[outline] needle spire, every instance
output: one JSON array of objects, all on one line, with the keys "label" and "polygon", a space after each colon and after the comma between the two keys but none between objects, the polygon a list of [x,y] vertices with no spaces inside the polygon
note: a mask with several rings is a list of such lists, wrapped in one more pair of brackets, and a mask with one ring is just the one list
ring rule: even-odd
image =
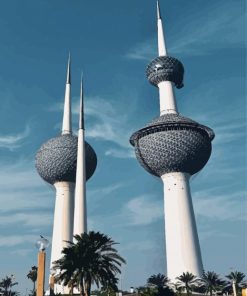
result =
[{"label": "needle spire", "polygon": [[163,25],[160,10],[159,0],[157,0],[157,17],[158,35],[158,50],[159,56],[165,56],[167,55],[167,51],[166,47],[164,34],[163,29]]},{"label": "needle spire", "polygon": [[68,134],[72,134],[71,114],[71,76],[70,72],[71,64],[71,60],[70,53],[69,53],[67,69],[67,73],[65,91],[64,110],[63,118],[62,131],[62,135]]},{"label": "needle spire", "polygon": [[84,100],[83,83],[83,72],[81,75],[80,95],[80,103],[79,120],[79,129],[84,129]]}]

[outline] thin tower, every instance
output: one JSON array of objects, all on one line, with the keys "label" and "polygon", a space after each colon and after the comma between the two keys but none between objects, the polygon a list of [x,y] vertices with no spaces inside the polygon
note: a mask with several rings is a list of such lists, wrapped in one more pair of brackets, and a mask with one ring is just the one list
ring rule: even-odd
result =
[{"label": "thin tower", "polygon": [[181,275],[184,272],[190,272],[197,276],[202,275],[203,267],[198,236],[189,183],[190,176],[201,170],[207,162],[211,154],[211,142],[214,137],[214,132],[209,128],[179,114],[173,89],[173,84],[178,88],[183,87],[183,80],[184,68],[181,62],[175,58],[168,55],[165,40],[159,3],[157,0],[158,51],[158,57],[153,60],[148,66],[146,71],[147,77],[150,83],[159,88],[160,110],[160,116],[153,120],[143,128],[133,134],[130,139],[130,143],[135,147],[136,156],[140,164],[151,174],[160,177],[164,185],[164,207],[167,274],[171,281],[175,281],[177,276]]},{"label": "thin tower", "polygon": [[77,161],[76,181],[75,192],[75,197],[74,220],[74,235],[79,234],[83,234],[81,233],[87,232],[87,219],[86,196],[86,179],[85,156],[85,146],[84,123],[84,105],[83,98],[84,94],[83,93],[83,81],[81,77],[80,101],[79,123],[78,138]]},{"label": "thin tower", "polygon": [[[36,155],[36,168],[40,176],[47,182],[55,187],[56,191],[53,231],[50,269],[52,270],[51,274],[53,274],[53,262],[61,258],[63,248],[67,246],[67,241],[73,241],[75,198],[75,183],[76,177],[77,155],[78,138],[72,133],[71,116],[71,76],[70,72],[71,62],[69,56],[65,90],[64,111],[63,116],[62,131],[60,135],[49,140],[41,146]],[[85,180],[88,180],[93,174],[96,168],[97,162],[97,157],[92,147],[87,142],[83,142],[84,152],[85,156],[78,161],[83,161],[83,165],[86,169],[86,173]],[[68,289],[61,284],[55,284],[54,292],[63,294],[68,292]],[[76,213],[83,212],[83,208],[76,208]],[[85,181],[81,185],[84,189]]]}]

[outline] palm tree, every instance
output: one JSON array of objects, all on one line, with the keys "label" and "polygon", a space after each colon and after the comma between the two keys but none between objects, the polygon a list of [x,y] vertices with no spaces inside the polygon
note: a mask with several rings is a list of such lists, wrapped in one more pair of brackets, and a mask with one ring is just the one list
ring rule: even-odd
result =
[{"label": "palm tree", "polygon": [[193,289],[193,285],[194,285],[198,282],[198,278],[196,276],[189,272],[183,272],[183,274],[178,277],[177,278],[179,282],[178,283],[183,286],[184,286],[187,294],[187,296],[190,296],[190,293]]},{"label": "palm tree", "polygon": [[168,277],[160,273],[155,275],[155,274],[151,276],[147,279],[147,283],[148,285],[152,285],[158,287],[163,287],[167,285],[169,281]]},{"label": "palm tree", "polygon": [[218,290],[223,288],[225,284],[225,281],[221,279],[219,275],[212,271],[207,271],[209,272],[204,272],[201,278],[202,285],[205,289],[206,294],[207,292],[211,296],[213,295],[213,292],[217,292]]},{"label": "palm tree", "polygon": [[62,250],[63,257],[53,263],[53,268],[56,274],[55,279],[59,282],[66,286],[72,281],[78,288],[81,296],[90,296],[91,288],[92,284],[96,284],[97,288],[100,285],[105,287],[110,284],[114,283],[117,284],[118,280],[116,277],[118,273],[121,273],[120,267],[125,261],[118,253],[114,247],[117,243],[115,242],[108,236],[98,232],[91,231],[88,233],[82,233],[84,234],[74,236],[76,243],[68,242],[69,246]]},{"label": "palm tree", "polygon": [[37,266],[32,266],[31,269],[27,275],[27,279],[28,277],[33,283],[33,295],[35,294],[36,286],[35,286],[37,279]]},{"label": "palm tree", "polygon": [[11,289],[12,287],[18,284],[19,283],[12,281],[14,280],[14,276],[13,275],[9,276],[11,277],[7,276],[3,279],[2,280],[0,283],[0,287],[2,288],[3,295],[5,296],[9,296],[17,292],[11,291]]},{"label": "palm tree", "polygon": [[232,271],[234,272],[230,272],[230,274],[226,275],[226,278],[230,280],[230,282],[228,282],[228,286],[232,286],[233,281],[235,281],[235,285],[237,294],[241,292],[241,289],[243,285],[246,285],[246,282],[244,281],[246,276],[244,273],[237,271]]}]

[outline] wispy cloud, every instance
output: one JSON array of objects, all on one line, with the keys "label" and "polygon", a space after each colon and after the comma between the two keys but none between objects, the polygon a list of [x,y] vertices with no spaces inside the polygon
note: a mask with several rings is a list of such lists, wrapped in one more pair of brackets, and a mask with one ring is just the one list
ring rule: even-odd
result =
[{"label": "wispy cloud", "polygon": [[219,195],[220,194],[215,194],[213,190],[208,190],[204,191],[200,191],[193,194],[195,211],[196,215],[200,217],[200,216],[211,220],[218,220],[223,221],[227,220],[230,221],[243,220],[247,220],[246,212],[247,208],[246,198],[247,192],[245,191],[239,191],[232,193],[227,193]]},{"label": "wispy cloud", "polygon": [[105,152],[106,157],[107,156],[112,156],[118,158],[135,158],[135,154],[133,149],[110,149]]},{"label": "wispy cloud", "polygon": [[28,256],[32,251],[33,253],[33,250],[31,249],[26,249],[22,248],[24,249],[17,249],[10,252],[10,254],[19,256],[24,257]]},{"label": "wispy cloud", "polygon": [[5,215],[1,215],[0,220],[0,225],[3,226],[14,224],[18,225],[19,224],[24,225],[22,226],[40,227],[50,225],[52,224],[52,215],[51,213],[37,212],[39,211],[33,213],[28,212],[16,213]]},{"label": "wispy cloud", "polygon": [[141,251],[154,250],[156,242],[152,241],[144,240],[146,241],[133,241],[129,243],[124,244],[124,245],[119,247],[120,251],[133,251],[133,250],[137,251]]},{"label": "wispy cloud", "polygon": [[[129,143],[129,137],[131,133],[131,128],[128,123],[128,119],[127,114],[122,111],[118,103],[117,105],[113,105],[110,100],[105,99],[98,96],[93,97],[86,97],[85,100],[87,103],[85,107],[85,113],[89,120],[87,121],[86,128],[86,137],[102,141],[114,143],[117,147],[112,149],[108,149],[105,151],[105,155],[114,157],[119,158],[134,158],[133,150]],[[79,114],[79,100],[80,99],[76,98],[77,103],[73,105],[72,112],[74,114]],[[63,104],[56,104],[49,109],[49,111],[59,111],[63,109]]]},{"label": "wispy cloud", "polygon": [[162,203],[153,199],[152,196],[144,195],[132,199],[123,207],[122,212],[127,222],[131,225],[139,226],[140,225],[147,225],[152,223],[156,221],[162,217],[163,215],[163,208]]},{"label": "wispy cloud", "polygon": [[34,245],[37,239],[38,239],[37,235],[33,235],[25,234],[21,235],[22,234],[18,235],[13,235],[7,236],[9,235],[1,236],[0,237],[0,247],[11,247],[19,245],[24,244],[32,243]]},{"label": "wispy cloud", "polygon": [[13,150],[20,147],[23,143],[24,139],[28,137],[30,133],[30,127],[27,125],[23,131],[19,133],[16,134],[0,135],[0,148],[5,148],[11,150]]},{"label": "wispy cloud", "polygon": [[[174,34],[169,39],[169,51],[171,54],[186,55],[204,55],[218,49],[244,46],[245,42],[245,19],[244,10],[241,10],[240,5],[235,5],[234,1],[221,1],[210,5],[209,10],[203,12],[198,10],[197,15],[195,13],[192,19],[189,15],[189,21],[185,15],[174,30]],[[127,58],[139,60],[150,60],[157,55],[156,37],[152,37],[152,38],[138,44],[126,54]],[[218,38],[219,34],[223,38]]]},{"label": "wispy cloud", "polygon": [[38,175],[36,171],[33,163],[26,159],[21,159],[13,164],[7,163],[1,163],[0,180],[1,191],[0,194],[1,205],[0,212],[16,211],[20,211],[26,209],[36,209],[45,208],[49,207],[52,201],[51,200],[48,186],[45,188],[45,184]]}]

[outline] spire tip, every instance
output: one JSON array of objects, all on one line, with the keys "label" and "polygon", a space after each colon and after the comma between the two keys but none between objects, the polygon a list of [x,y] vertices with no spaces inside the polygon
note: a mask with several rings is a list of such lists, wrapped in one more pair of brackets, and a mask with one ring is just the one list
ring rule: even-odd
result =
[{"label": "spire tip", "polygon": [[68,60],[67,75],[66,83],[69,84],[71,84],[71,76],[70,72],[71,64],[71,55],[69,50]]},{"label": "spire tip", "polygon": [[160,9],[159,0],[157,0],[157,19],[161,19],[161,14]]},{"label": "spire tip", "polygon": [[84,109],[83,94],[83,72],[81,72],[81,80],[80,95],[80,114],[79,118],[80,116],[79,123],[79,129],[84,129]]}]

